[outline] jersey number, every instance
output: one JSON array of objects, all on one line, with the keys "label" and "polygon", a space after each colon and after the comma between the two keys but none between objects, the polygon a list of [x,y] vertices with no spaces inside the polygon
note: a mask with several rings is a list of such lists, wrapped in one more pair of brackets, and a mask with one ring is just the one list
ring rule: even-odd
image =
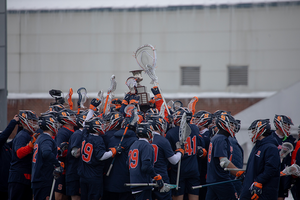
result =
[{"label": "jersey number", "polygon": [[190,156],[196,153],[196,136],[194,136],[191,140],[190,135],[186,140],[185,147],[185,151],[188,155],[189,156]]},{"label": "jersey number", "polygon": [[32,160],[33,163],[36,163],[36,155],[38,152],[38,144],[35,144],[34,147],[34,152]]},{"label": "jersey number", "polygon": [[130,150],[129,153],[129,168],[136,168],[137,164],[138,166],[138,161],[139,153],[138,149],[133,149],[135,150]]},{"label": "jersey number", "polygon": [[209,146],[208,159],[209,164],[211,161],[212,145],[212,144],[211,142]]},{"label": "jersey number", "polygon": [[154,159],[154,163],[156,163],[158,155],[158,146],[156,144],[152,144],[152,145],[154,149],[154,154],[155,158]]},{"label": "jersey number", "polygon": [[82,160],[86,162],[89,162],[91,159],[92,154],[93,150],[93,145],[89,143],[86,143],[86,145],[84,140],[82,143],[82,148],[83,146],[82,151],[83,151],[82,154]]}]

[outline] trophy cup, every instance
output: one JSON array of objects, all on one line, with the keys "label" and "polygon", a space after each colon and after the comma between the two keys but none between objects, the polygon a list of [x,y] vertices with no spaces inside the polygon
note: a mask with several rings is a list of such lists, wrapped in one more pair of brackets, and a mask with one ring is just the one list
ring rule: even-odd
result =
[{"label": "trophy cup", "polygon": [[150,94],[147,93],[147,89],[146,86],[143,86],[139,83],[143,80],[142,73],[143,70],[132,70],[134,71],[129,71],[134,75],[132,76],[136,79],[137,85],[136,87],[137,91],[137,95],[140,96],[140,102],[139,102],[141,106],[148,105],[149,105],[150,98]]}]

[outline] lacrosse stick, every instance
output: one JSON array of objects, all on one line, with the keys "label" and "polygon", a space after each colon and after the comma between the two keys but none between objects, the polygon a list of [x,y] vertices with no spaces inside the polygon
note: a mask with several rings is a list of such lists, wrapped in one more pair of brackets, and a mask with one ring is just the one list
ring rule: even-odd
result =
[{"label": "lacrosse stick", "polygon": [[188,110],[192,112],[193,116],[195,112],[195,108],[197,101],[198,103],[198,97],[194,96],[191,100],[188,105]]},{"label": "lacrosse stick", "polygon": [[246,169],[230,168],[224,168],[225,171],[246,171]]},{"label": "lacrosse stick", "polygon": [[52,200],[52,198],[54,190],[55,183],[56,179],[54,178],[53,177],[53,181],[51,189],[50,196],[49,200]]},{"label": "lacrosse stick", "polygon": [[110,94],[116,90],[116,87],[117,83],[115,79],[115,75],[112,75],[110,81],[111,79],[111,84],[109,89],[108,89],[105,103],[103,113],[104,111],[104,115],[105,114],[108,101]]},{"label": "lacrosse stick", "polygon": [[280,151],[280,157],[281,161],[290,153],[294,150],[294,146],[290,143],[289,142],[285,142],[281,144],[282,148]]},{"label": "lacrosse stick", "polygon": [[225,181],[214,183],[202,185],[196,186],[192,186],[192,189],[196,189],[206,187],[217,185],[231,182],[241,181],[244,179],[242,178],[238,179],[236,179]]},{"label": "lacrosse stick", "polygon": [[161,106],[159,115],[163,118],[165,118],[165,107],[163,103]]},{"label": "lacrosse stick", "polygon": [[[152,186],[157,187],[159,186],[155,183],[126,183],[123,185],[128,186]],[[176,188],[176,185],[166,183],[165,182],[163,187],[165,187],[169,189],[173,189]],[[164,191],[167,192],[169,191]]]},{"label": "lacrosse stick", "polygon": [[70,88],[69,91],[65,97],[65,102],[67,102],[71,110],[73,109],[73,104],[72,100],[73,90],[74,89]]},{"label": "lacrosse stick", "polygon": [[[189,136],[191,132],[191,128],[189,126],[186,121],[186,114],[184,111],[183,117],[182,115],[179,131],[179,144],[177,148],[180,146],[180,147],[186,143],[186,140]],[[178,163],[177,177],[176,182],[176,186],[177,184],[176,190],[178,190],[179,180],[180,175],[181,159],[180,159]]]},{"label": "lacrosse stick", "polygon": [[[125,114],[130,116],[129,122],[126,127],[123,134],[121,139],[118,145],[118,147],[121,147],[122,142],[124,138],[124,136],[125,136],[128,129],[129,125],[135,125],[133,124],[137,123],[138,119],[137,109],[134,105],[130,104],[131,105],[126,106],[124,110]],[[114,157],[106,174],[106,176],[109,176],[110,172],[112,168],[116,157]]]},{"label": "lacrosse stick", "polygon": [[299,178],[300,174],[300,166],[296,164],[293,164],[293,165],[286,167],[280,174],[281,176],[290,175],[298,176]]},{"label": "lacrosse stick", "polygon": [[[155,73],[156,63],[156,58],[157,60],[156,54],[156,50],[153,46],[149,44],[145,44],[137,49],[134,55],[135,58],[138,64],[150,78],[152,80],[151,83],[158,87],[159,87],[158,81],[158,78]],[[159,88],[163,101],[163,103],[165,106],[169,115],[170,115],[170,112],[168,108],[165,100],[162,94],[162,92],[160,88]]]},{"label": "lacrosse stick", "polygon": [[183,107],[183,103],[182,102],[178,100],[177,102],[176,100],[173,104],[173,108],[174,112],[180,108]]}]

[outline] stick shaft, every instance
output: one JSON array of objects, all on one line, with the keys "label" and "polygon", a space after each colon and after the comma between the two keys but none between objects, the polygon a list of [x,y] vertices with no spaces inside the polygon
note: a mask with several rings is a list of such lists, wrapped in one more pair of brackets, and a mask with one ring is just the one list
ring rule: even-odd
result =
[{"label": "stick shaft", "polygon": [[125,186],[157,186],[157,184],[155,183],[125,183]]},{"label": "stick shaft", "polygon": [[109,97],[109,93],[110,95],[109,91],[107,94],[105,103],[103,113],[105,114],[106,109]]},{"label": "stick shaft", "polygon": [[53,179],[53,181],[50,194],[49,200],[52,200],[52,198],[54,190],[55,183],[56,179]]},{"label": "stick shaft", "polygon": [[246,171],[246,169],[242,169],[232,168],[224,168],[225,171]]},{"label": "stick shaft", "polygon": [[[113,166],[115,159],[115,157],[114,157],[106,174],[106,176],[109,176],[111,170]],[[118,146],[121,146],[123,140],[126,133],[128,129],[128,126],[126,126],[126,127],[123,134]]]},{"label": "stick shaft", "polygon": [[225,181],[214,183],[204,185],[194,186],[193,185],[192,189],[196,189],[206,187],[217,185],[231,182],[241,181],[243,179],[236,179],[232,180]]},{"label": "stick shaft", "polygon": [[179,186],[179,181],[180,173],[181,159],[180,159],[178,163],[178,169],[177,173],[176,186],[176,190],[178,190]]}]

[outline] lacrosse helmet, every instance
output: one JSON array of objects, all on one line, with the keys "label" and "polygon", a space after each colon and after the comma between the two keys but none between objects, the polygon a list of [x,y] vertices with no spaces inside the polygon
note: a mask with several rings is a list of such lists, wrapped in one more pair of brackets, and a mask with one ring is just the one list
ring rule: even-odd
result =
[{"label": "lacrosse helmet", "polygon": [[62,110],[58,112],[58,116],[57,118],[59,122],[60,123],[64,125],[65,124],[69,124],[75,126],[76,126],[76,113],[73,111],[69,109],[65,109],[63,110]]},{"label": "lacrosse helmet", "polygon": [[217,115],[216,121],[216,125],[218,129],[222,129],[230,134],[231,137],[234,137],[235,135],[235,128],[236,122],[232,115],[226,112],[222,112],[218,117]]},{"label": "lacrosse helmet", "polygon": [[39,118],[38,123],[40,128],[45,131],[45,130],[49,130],[54,134],[52,135],[56,135],[58,131],[59,127],[59,123],[57,119],[51,114],[43,113]]},{"label": "lacrosse helmet", "polygon": [[182,107],[180,108],[178,108],[173,115],[173,118],[174,122],[173,122],[175,126],[179,126],[180,125],[183,114],[186,113],[186,118],[187,116],[186,122],[189,123],[190,123],[192,116],[192,112],[187,109],[188,108]]},{"label": "lacrosse helmet", "polygon": [[116,112],[112,112],[108,114],[104,116],[104,117],[105,131],[107,131],[120,128],[122,123],[124,119],[123,115],[121,114],[123,113]]},{"label": "lacrosse helmet", "polygon": [[148,123],[141,123],[137,125],[136,133],[137,137],[141,138],[145,138],[149,140],[150,141],[152,141],[153,136],[152,133],[152,128],[150,124]]},{"label": "lacrosse helmet", "polygon": [[123,102],[119,99],[117,98],[113,98],[115,99],[112,99],[111,104],[113,104],[115,106],[113,110],[118,111],[120,110],[122,103]]},{"label": "lacrosse helmet", "polygon": [[276,129],[278,129],[283,132],[286,137],[288,137],[290,134],[290,125],[294,125],[290,117],[283,115],[275,115],[274,120],[274,127],[275,125]]},{"label": "lacrosse helmet", "polygon": [[83,123],[85,120],[87,116],[88,112],[88,110],[84,110],[86,111],[80,111],[80,113],[78,114],[76,114],[76,123],[77,127],[82,128],[83,128]]},{"label": "lacrosse helmet", "polygon": [[268,119],[259,119],[252,122],[252,123],[248,129],[248,133],[250,138],[253,143],[255,143],[260,136],[263,135],[270,133],[271,128],[270,124],[270,120]]},{"label": "lacrosse helmet", "polygon": [[192,124],[193,124],[199,127],[206,127],[212,123],[212,114],[206,111],[197,111],[199,112],[195,113],[192,119]]},{"label": "lacrosse helmet", "polygon": [[157,108],[151,108],[147,110],[145,114],[145,119],[147,120],[149,116],[154,115],[159,115],[159,112]]},{"label": "lacrosse helmet", "polygon": [[105,133],[103,120],[102,120],[98,117],[94,117],[90,119],[85,121],[85,127],[89,133],[97,133],[101,135],[105,135],[103,134]]},{"label": "lacrosse helmet", "polygon": [[58,112],[66,108],[61,104],[57,104],[55,105],[50,105],[49,107],[49,111]]},{"label": "lacrosse helmet", "polygon": [[158,115],[150,115],[147,120],[149,124],[153,127],[153,130],[159,132],[163,137],[167,129],[167,123],[166,121],[162,116]]},{"label": "lacrosse helmet", "polygon": [[19,120],[23,127],[28,130],[32,133],[34,133],[39,128],[38,123],[38,117],[35,113],[34,111],[28,110],[20,110],[19,113]]}]

